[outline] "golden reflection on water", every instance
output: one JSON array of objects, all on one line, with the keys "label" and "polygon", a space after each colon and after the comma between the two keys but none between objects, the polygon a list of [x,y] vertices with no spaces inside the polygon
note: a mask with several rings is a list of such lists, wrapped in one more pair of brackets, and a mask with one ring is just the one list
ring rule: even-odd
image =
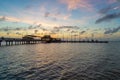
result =
[{"label": "golden reflection on water", "polygon": [[[95,76],[99,76],[101,80],[108,79],[110,78],[114,80],[114,79],[118,80],[114,76],[110,77],[111,76],[105,73],[110,73],[115,74],[119,79],[119,72],[115,72],[117,71],[115,70],[120,71],[119,67],[120,67],[119,63],[120,54],[118,54],[120,52],[119,47],[120,49],[120,46],[116,46],[116,45],[111,43],[107,44],[99,44],[83,43],[77,44],[79,43],[51,43],[49,44],[45,44],[23,45],[7,47],[1,47],[0,50],[1,51],[0,58],[0,66],[3,68],[0,68],[0,78],[3,79],[11,78],[12,79],[18,79],[25,80],[23,79],[33,80],[31,79],[42,80],[48,79],[55,80],[79,80],[79,78],[85,80],[95,79],[100,80]],[[7,77],[2,77],[4,75]],[[4,73],[8,72],[7,73],[7,74]],[[117,54],[113,54],[114,53],[115,53]]]}]

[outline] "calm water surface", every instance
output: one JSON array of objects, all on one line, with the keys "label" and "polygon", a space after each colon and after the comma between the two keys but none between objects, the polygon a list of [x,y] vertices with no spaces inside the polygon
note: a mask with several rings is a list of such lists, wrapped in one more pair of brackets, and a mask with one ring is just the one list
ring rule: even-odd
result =
[{"label": "calm water surface", "polygon": [[42,44],[26,45],[12,46],[4,47],[0,47],[0,80],[120,80],[120,43],[110,43],[106,44],[92,43],[52,43],[48,44]]}]

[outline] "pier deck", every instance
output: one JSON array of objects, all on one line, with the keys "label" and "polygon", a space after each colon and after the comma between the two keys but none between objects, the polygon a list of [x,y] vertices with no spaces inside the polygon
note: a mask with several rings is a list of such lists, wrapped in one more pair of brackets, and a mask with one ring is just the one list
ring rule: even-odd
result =
[{"label": "pier deck", "polygon": [[[41,39],[35,39],[31,40],[23,39],[7,39],[5,40],[0,40],[0,46],[3,46],[2,44],[4,41],[4,46],[7,46],[17,45],[30,44],[36,44],[43,43],[43,42]],[[108,43],[108,41],[96,41],[98,40],[94,41],[72,41],[63,40],[59,41],[52,41],[48,43]],[[45,40],[44,42],[45,43]],[[46,43],[47,43],[47,42],[46,41]]]}]

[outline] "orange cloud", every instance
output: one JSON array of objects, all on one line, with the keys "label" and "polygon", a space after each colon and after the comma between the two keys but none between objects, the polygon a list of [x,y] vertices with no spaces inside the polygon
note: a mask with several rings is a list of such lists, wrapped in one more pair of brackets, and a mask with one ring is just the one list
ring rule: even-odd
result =
[{"label": "orange cloud", "polygon": [[62,18],[65,20],[70,19],[68,18],[72,15],[70,14],[67,15]]},{"label": "orange cloud", "polygon": [[1,20],[4,21],[16,22],[20,22],[20,19],[14,17],[6,16],[0,16]]},{"label": "orange cloud", "polygon": [[90,9],[91,8],[92,10],[92,5],[86,0],[58,0],[61,2],[59,3],[66,4],[69,11],[70,10],[74,10],[79,8],[83,8]]}]

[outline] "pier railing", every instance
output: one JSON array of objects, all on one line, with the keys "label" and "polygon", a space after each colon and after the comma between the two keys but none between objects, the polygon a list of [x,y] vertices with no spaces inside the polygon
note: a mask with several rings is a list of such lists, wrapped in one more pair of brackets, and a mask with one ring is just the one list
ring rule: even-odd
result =
[{"label": "pier railing", "polygon": [[[44,43],[48,43],[47,41],[43,41],[40,39],[3,39],[5,40],[0,39],[0,46],[7,46],[18,45],[29,44],[33,44]],[[104,43],[108,43],[108,41],[102,41],[94,40],[90,40],[76,41],[70,41],[64,40],[61,40],[57,41],[49,41],[49,43]],[[3,45],[3,43],[4,43],[4,44]]]},{"label": "pier railing", "polygon": [[[4,46],[2,45],[7,46],[17,45],[30,44],[36,44],[41,42],[41,39],[35,39],[31,40],[25,39],[7,39],[3,40],[0,40],[0,46]],[[2,44],[3,43],[5,44]]]}]

